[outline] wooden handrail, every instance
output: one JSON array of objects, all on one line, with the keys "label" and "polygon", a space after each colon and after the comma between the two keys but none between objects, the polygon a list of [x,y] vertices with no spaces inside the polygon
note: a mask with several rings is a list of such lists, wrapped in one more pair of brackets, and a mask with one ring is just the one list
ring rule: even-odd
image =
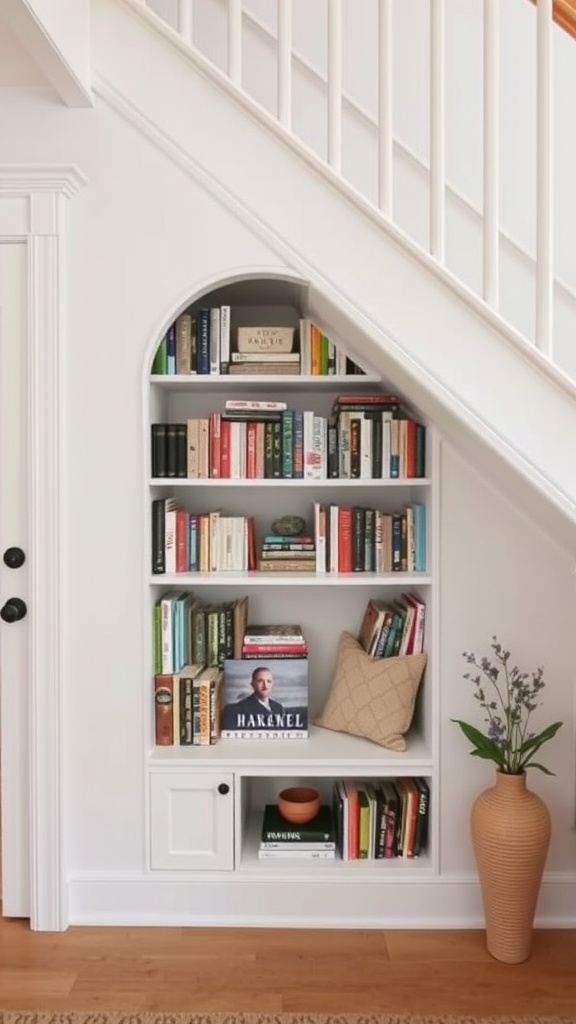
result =
[{"label": "wooden handrail", "polygon": [[[569,33],[572,37],[576,38],[576,0],[554,0],[553,7],[553,11],[554,21],[562,28]],[[533,4],[537,5],[537,0],[531,0]]]}]

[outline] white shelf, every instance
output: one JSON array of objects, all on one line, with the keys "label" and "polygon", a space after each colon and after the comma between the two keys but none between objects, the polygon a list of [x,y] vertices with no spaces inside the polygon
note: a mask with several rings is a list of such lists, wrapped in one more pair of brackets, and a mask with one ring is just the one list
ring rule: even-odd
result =
[{"label": "white shelf", "polygon": [[241,571],[237,572],[205,572],[165,574],[152,575],[149,580],[150,584],[157,587],[238,586],[309,586],[334,587],[365,586],[372,587],[395,586],[404,588],[416,585],[424,585],[432,583],[432,577],[427,573],[416,573],[396,572],[384,574],[371,572],[343,573],[286,572],[258,571]]},{"label": "white shelf", "polygon": [[290,486],[303,489],[360,488],[396,488],[429,487],[431,482],[429,478],[328,478],[317,480],[294,478],[243,478],[239,479],[225,478],[199,478],[168,477],[164,478],[150,478],[149,487],[192,487],[196,488],[217,487],[281,488]]},{"label": "white shelf", "polygon": [[298,374],[208,375],[173,375],[151,375],[150,383],[155,386],[172,390],[190,390],[209,387],[211,393],[217,394],[246,388],[257,389],[275,387],[281,389],[297,390],[303,387],[307,389],[311,386],[329,389],[360,391],[366,385],[381,385],[381,378],[377,375],[372,374],[344,376],[340,375],[319,375],[311,376]]},{"label": "white shelf", "polygon": [[222,739],[210,747],[186,746],[154,747],[149,760],[150,766],[193,766],[214,769],[220,767],[234,770],[244,775],[291,774],[332,777],[360,777],[365,773],[381,777],[399,774],[406,775],[428,775],[432,768],[432,754],[425,741],[417,734],[406,736],[407,750],[403,752],[392,751],[365,739],[311,725],[308,739]]}]

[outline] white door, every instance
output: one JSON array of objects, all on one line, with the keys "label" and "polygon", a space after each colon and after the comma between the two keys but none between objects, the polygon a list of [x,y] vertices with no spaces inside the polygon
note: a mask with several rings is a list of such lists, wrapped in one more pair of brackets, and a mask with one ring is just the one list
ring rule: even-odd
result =
[{"label": "white door", "polygon": [[[24,241],[0,242],[0,779],[2,878],[2,912],[5,917],[30,917],[29,695],[29,619],[21,602],[28,603],[28,440],[26,343],[27,335],[27,247]],[[21,566],[18,550],[24,553],[25,561]]]}]

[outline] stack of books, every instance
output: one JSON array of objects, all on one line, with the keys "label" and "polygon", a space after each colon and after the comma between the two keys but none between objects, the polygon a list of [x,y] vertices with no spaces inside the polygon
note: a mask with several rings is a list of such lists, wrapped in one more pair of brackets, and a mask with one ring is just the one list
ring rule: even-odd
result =
[{"label": "stack of books", "polygon": [[322,805],[316,817],[307,823],[298,825],[292,824],[282,817],[276,805],[266,804],[263,816],[260,845],[258,854],[259,859],[336,860],[336,834],[332,811],[329,805]]},{"label": "stack of books", "polygon": [[231,352],[229,373],[233,375],[238,374],[300,374],[300,353],[293,350],[294,328],[286,327],[238,327],[236,350]]},{"label": "stack of books", "polygon": [[299,624],[254,624],[246,626],[243,640],[241,658],[246,659],[278,658],[302,659],[308,657],[308,649],[306,640],[303,635],[302,628]]},{"label": "stack of books", "polygon": [[262,546],[261,556],[258,562],[258,571],[279,571],[288,572],[303,571],[316,572],[316,544],[313,536],[305,534],[294,536],[269,534],[265,536]]}]

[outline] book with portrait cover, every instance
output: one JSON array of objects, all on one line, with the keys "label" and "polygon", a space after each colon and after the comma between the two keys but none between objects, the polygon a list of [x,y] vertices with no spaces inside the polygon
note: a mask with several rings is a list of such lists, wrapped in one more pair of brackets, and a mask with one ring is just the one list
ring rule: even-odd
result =
[{"label": "book with portrait cover", "polygon": [[274,738],[306,738],[308,734],[308,658],[277,658],[267,656],[258,661],[242,659],[225,659],[224,664],[224,682],[221,738],[263,739]]}]

